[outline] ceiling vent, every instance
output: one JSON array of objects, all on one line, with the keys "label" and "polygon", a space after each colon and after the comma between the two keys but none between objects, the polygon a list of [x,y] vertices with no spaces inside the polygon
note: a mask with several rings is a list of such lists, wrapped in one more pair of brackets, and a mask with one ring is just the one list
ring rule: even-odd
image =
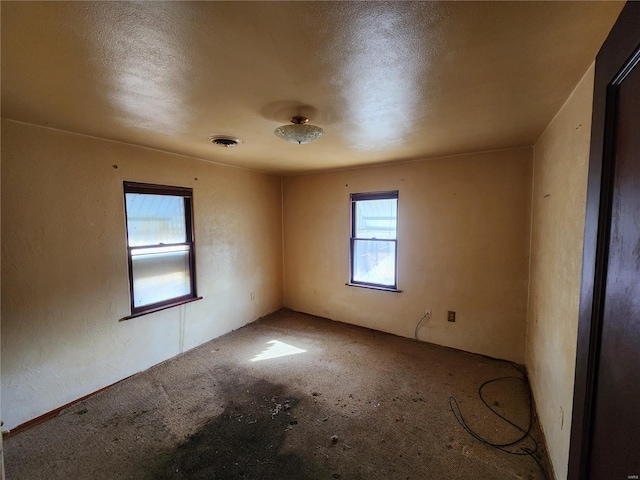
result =
[{"label": "ceiling vent", "polygon": [[210,136],[209,141],[213,144],[221,147],[232,148],[237,146],[241,143],[240,139],[234,137],[218,135],[219,136]]}]

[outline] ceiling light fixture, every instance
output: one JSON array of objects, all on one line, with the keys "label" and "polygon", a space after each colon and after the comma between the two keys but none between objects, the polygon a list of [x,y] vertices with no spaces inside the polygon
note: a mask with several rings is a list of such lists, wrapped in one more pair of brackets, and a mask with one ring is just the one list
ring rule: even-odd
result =
[{"label": "ceiling light fixture", "polygon": [[280,138],[289,142],[299,144],[306,144],[318,139],[324,134],[323,129],[314,125],[308,124],[308,118],[301,116],[295,116],[291,118],[291,124],[280,126],[274,130],[274,134]]}]

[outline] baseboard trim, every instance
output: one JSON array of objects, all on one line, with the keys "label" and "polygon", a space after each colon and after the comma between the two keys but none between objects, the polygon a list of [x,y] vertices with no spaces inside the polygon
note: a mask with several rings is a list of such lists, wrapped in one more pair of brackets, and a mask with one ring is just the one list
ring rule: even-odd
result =
[{"label": "baseboard trim", "polygon": [[3,438],[7,438],[14,435],[22,432],[32,427],[57,416],[62,411],[97,394],[134,376],[135,374],[126,377],[120,380],[74,400],[21,424],[10,430],[3,431],[2,434]]},{"label": "baseboard trim", "polygon": [[541,438],[540,440],[543,445],[544,450],[547,461],[547,472],[546,472],[551,480],[556,480],[557,478],[554,467],[549,454],[549,450],[545,432],[541,423],[539,419],[538,410],[536,405],[536,401],[534,393],[528,373],[528,369],[525,367],[527,374],[527,380],[531,394],[532,405],[534,417],[536,421]]}]

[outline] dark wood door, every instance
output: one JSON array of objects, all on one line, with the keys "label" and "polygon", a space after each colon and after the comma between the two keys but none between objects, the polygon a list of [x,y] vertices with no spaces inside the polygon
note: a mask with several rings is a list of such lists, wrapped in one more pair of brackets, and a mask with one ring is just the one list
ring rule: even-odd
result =
[{"label": "dark wood door", "polygon": [[628,2],[596,58],[596,66],[583,264],[570,453],[568,479],[573,480],[625,480],[640,479],[640,2]]},{"label": "dark wood door", "polygon": [[620,83],[610,98],[615,104],[613,143],[613,184],[611,199],[611,216],[600,352],[596,376],[591,463],[591,479],[599,480],[640,478],[640,66],[636,65]]}]

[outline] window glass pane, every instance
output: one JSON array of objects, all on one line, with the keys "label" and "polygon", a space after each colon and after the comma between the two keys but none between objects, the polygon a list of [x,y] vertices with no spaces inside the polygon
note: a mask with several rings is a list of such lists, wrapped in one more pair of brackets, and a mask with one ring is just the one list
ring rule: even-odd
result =
[{"label": "window glass pane", "polygon": [[356,202],[355,214],[355,237],[362,238],[396,239],[397,217],[397,199],[370,200],[361,200]]},{"label": "window glass pane", "polygon": [[186,234],[184,204],[184,197],[177,196],[130,193],[126,193],[127,221],[129,246],[136,246],[181,243],[186,242]]},{"label": "window glass pane", "polygon": [[189,256],[189,246],[174,246],[172,247],[159,247],[138,249],[132,251],[132,265],[133,287],[134,307],[139,307],[191,294]]},{"label": "window glass pane", "polygon": [[387,286],[395,286],[395,275],[396,269],[395,262],[396,258],[395,249],[396,244],[392,241],[384,241],[354,240],[353,265],[353,281],[377,284]]}]

